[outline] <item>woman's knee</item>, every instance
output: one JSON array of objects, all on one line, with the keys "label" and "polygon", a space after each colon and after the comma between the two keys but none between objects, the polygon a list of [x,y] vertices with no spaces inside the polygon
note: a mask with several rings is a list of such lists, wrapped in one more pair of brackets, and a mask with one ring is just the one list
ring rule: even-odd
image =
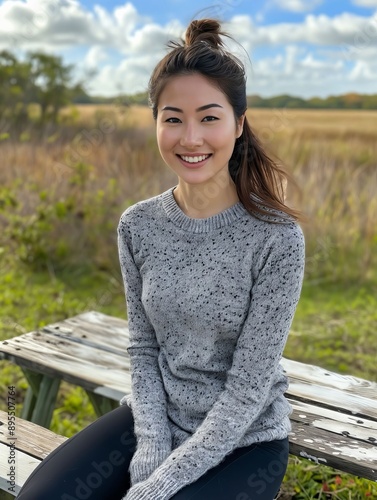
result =
[{"label": "woman's knee", "polygon": [[125,491],[128,485],[128,467],[136,447],[136,441],[133,431],[133,420],[131,410],[126,406],[122,406],[104,415],[65,442],[44,459],[27,480],[17,498],[24,500],[39,499],[64,498],[64,494],[75,498],[76,489],[93,490],[91,498],[103,498],[104,491],[116,494],[120,491]]}]

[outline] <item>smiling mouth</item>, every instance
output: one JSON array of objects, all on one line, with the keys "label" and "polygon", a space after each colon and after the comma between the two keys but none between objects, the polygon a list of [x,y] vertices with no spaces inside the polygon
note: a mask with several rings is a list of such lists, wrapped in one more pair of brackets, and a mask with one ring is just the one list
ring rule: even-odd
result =
[{"label": "smiling mouth", "polygon": [[180,155],[176,155],[178,156],[183,160],[189,163],[191,163],[193,164],[201,162],[205,160],[211,156],[211,154],[207,154],[205,155],[192,156]]}]

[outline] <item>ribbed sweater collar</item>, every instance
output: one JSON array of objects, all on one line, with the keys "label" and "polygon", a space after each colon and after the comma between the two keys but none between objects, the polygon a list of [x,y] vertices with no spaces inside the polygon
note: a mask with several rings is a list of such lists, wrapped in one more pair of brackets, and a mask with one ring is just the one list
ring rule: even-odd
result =
[{"label": "ribbed sweater collar", "polygon": [[192,218],[186,215],[181,209],[174,198],[173,191],[177,186],[173,186],[163,193],[162,194],[162,205],[168,217],[175,225],[187,231],[195,233],[207,233],[232,223],[248,213],[240,201],[230,207],[219,213],[207,218]]}]

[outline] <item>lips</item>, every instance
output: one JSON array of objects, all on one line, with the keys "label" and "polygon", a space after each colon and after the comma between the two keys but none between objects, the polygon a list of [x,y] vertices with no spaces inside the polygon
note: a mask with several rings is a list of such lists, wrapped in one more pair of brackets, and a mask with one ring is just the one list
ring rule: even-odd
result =
[{"label": "lips", "polygon": [[199,163],[207,159],[211,156],[210,154],[194,155],[182,155],[178,154],[179,157],[186,162],[190,163],[191,164]]}]

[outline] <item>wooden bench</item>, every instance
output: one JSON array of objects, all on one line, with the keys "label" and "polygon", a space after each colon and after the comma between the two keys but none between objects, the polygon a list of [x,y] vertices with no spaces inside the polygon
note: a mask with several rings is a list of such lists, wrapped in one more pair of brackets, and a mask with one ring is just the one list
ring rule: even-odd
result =
[{"label": "wooden bench", "polygon": [[19,490],[31,473],[40,462],[44,458],[59,445],[64,442],[67,438],[58,435],[45,428],[33,423],[17,418],[14,423],[15,430],[12,436],[9,434],[8,421],[8,414],[0,410],[0,488],[14,496],[18,494]]},{"label": "wooden bench", "polygon": [[[96,412],[99,416],[117,406],[121,397],[131,390],[128,355],[126,350],[128,335],[128,321],[91,311],[45,327],[33,332],[0,342],[0,358],[7,359],[21,367],[29,383],[22,414],[22,418],[46,427],[49,426],[61,380],[83,387],[87,392]],[[290,453],[297,456],[372,480],[377,481],[377,383],[350,376],[340,375],[313,365],[308,365],[283,358],[282,364],[291,383],[286,395],[294,410],[291,416],[292,430],[290,437]],[[51,437],[46,439],[51,446],[59,444],[59,439]],[[18,441],[21,447],[19,452],[25,452],[20,434]],[[28,430],[27,423],[20,422],[20,429]],[[7,468],[1,457],[1,469]],[[34,453],[33,457],[39,459],[44,458]],[[43,448],[46,453],[53,448]]]}]

